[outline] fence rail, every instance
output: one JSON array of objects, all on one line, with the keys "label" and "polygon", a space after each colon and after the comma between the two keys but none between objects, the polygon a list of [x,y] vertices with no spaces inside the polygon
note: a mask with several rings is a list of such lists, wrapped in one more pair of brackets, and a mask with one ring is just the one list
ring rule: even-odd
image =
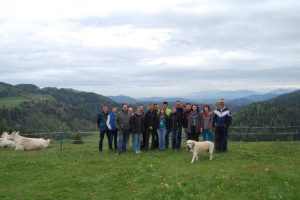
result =
[{"label": "fence rail", "polygon": [[[228,139],[231,141],[242,141],[246,142],[259,141],[300,141],[300,126],[289,126],[267,127],[239,127],[233,126],[229,128]],[[49,138],[57,142],[59,142],[60,146],[60,150],[63,151],[63,140],[69,140],[73,143],[94,142],[98,142],[98,140],[82,139],[83,137],[91,135],[98,132],[100,132],[96,130],[91,131],[85,131],[71,132],[57,131],[45,133],[41,133],[25,134],[21,133],[21,135],[28,137],[43,138]],[[186,138],[184,134],[182,134],[182,139]]]}]

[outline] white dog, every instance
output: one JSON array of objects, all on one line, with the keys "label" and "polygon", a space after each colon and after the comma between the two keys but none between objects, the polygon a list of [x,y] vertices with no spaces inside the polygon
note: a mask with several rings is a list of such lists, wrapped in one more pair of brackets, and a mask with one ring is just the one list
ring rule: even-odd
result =
[{"label": "white dog", "polygon": [[208,149],[210,157],[209,161],[210,160],[213,158],[214,144],[213,142],[207,141],[201,142],[197,142],[193,140],[189,140],[186,142],[188,147],[193,153],[193,157],[191,163],[194,163],[195,159],[198,160],[198,155],[200,152],[207,151]]},{"label": "white dog", "polygon": [[0,148],[14,148],[16,147],[16,143],[14,141],[8,140],[8,136],[9,136],[7,132],[3,132],[2,136],[1,134],[0,143]]},{"label": "white dog", "polygon": [[19,132],[14,132],[8,136],[8,139],[16,142],[16,146],[15,150],[31,150],[44,149],[50,147],[50,139],[44,140],[46,139],[38,138],[30,138],[24,137],[19,135]]}]

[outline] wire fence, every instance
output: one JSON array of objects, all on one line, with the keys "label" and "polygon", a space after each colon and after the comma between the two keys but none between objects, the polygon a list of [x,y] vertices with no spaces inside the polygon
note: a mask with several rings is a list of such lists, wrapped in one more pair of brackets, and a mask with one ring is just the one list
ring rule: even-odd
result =
[{"label": "wire fence", "polygon": [[[259,141],[300,141],[300,126],[289,126],[267,127],[239,127],[233,126],[229,128],[228,135],[228,140],[233,141],[242,141],[246,142]],[[69,132],[59,131],[44,133],[24,134],[20,134],[26,137],[45,138],[53,140],[60,145],[60,150],[63,151],[64,140],[68,140],[70,142],[74,144],[80,144],[90,142],[98,143],[100,139],[90,139],[85,137],[94,134],[99,133],[99,131],[95,130],[92,131],[87,131]],[[182,135],[183,142],[185,138],[185,134]]]}]

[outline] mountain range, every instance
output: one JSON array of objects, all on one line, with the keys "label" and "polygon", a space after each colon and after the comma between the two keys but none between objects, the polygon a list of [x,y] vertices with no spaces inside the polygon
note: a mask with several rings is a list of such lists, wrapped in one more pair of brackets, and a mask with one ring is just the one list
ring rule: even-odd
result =
[{"label": "mountain range", "polygon": [[[102,104],[107,104],[111,107],[113,106],[120,107],[119,103],[107,97],[91,92],[85,92],[64,88],[59,89],[54,87],[40,88],[34,85],[28,84],[11,85],[4,83],[0,83],[0,132],[5,131],[20,130],[27,133],[32,133],[58,131],[89,131],[97,129],[96,123],[97,115],[101,110]],[[300,126],[300,91],[291,92],[281,95],[279,94],[283,92],[288,92],[285,90],[279,90],[258,95],[253,94],[239,99],[234,99],[227,101],[233,113],[233,126],[238,126],[242,127],[249,126]],[[184,102],[192,102],[192,100],[181,98],[163,98],[158,97],[154,98],[144,98],[143,101],[150,101],[154,100],[160,103],[164,101],[174,102],[179,99]],[[118,98],[112,97],[119,101],[134,104],[140,100],[124,96],[119,96]],[[240,102],[243,102],[242,107]]]},{"label": "mountain range", "polygon": [[[234,125],[240,127],[275,127],[282,128],[279,130],[283,132],[290,131],[294,133],[297,131],[300,132],[300,90],[297,91],[281,95],[272,99],[266,101],[253,103],[241,109],[234,117]],[[267,129],[266,131],[272,132],[274,130]]]},{"label": "mountain range", "polygon": [[153,97],[135,98],[123,95],[115,96],[107,96],[118,103],[122,103],[126,102],[132,104],[149,102],[158,103],[160,104],[165,101],[170,102],[175,102],[179,100],[183,102],[196,103],[204,103],[213,104],[222,97],[231,105],[238,106],[242,106],[250,104],[254,102],[264,101],[278,96],[282,94],[288,93],[297,90],[295,89],[277,89],[264,93],[260,93],[250,90],[223,91],[203,91],[196,93],[191,94],[185,97]]}]

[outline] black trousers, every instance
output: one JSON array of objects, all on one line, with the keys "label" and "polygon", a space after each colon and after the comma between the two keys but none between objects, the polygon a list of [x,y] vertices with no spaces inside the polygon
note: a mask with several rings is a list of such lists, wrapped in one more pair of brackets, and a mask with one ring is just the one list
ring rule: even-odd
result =
[{"label": "black trousers", "polygon": [[151,130],[148,127],[145,132],[145,135],[143,137],[143,146],[144,150],[148,150],[149,148],[149,144],[150,134],[151,136],[151,149],[155,149],[156,148],[157,136],[157,131],[155,129]]},{"label": "black trousers", "polygon": [[216,127],[215,136],[215,148],[216,152],[226,152],[227,150],[227,140],[228,132],[228,128],[224,127]]},{"label": "black trousers", "polygon": [[118,131],[116,130],[112,131],[114,130],[110,130],[109,132],[111,140],[111,143],[115,144],[114,145],[114,149],[117,150]]},{"label": "black trousers", "polygon": [[104,130],[106,131],[100,131],[100,135],[99,146],[99,151],[102,151],[103,147],[103,143],[104,135],[106,134],[108,141],[109,148],[111,151],[112,147],[112,141],[111,136],[109,132],[109,130]]},{"label": "black trousers", "polygon": [[181,147],[182,131],[182,126],[180,126],[179,129],[178,136],[179,148],[178,149],[182,148]]},{"label": "black trousers", "polygon": [[188,133],[188,140],[200,141],[199,140],[199,135],[196,131],[196,126],[193,126],[192,124],[191,129],[191,133]]}]

